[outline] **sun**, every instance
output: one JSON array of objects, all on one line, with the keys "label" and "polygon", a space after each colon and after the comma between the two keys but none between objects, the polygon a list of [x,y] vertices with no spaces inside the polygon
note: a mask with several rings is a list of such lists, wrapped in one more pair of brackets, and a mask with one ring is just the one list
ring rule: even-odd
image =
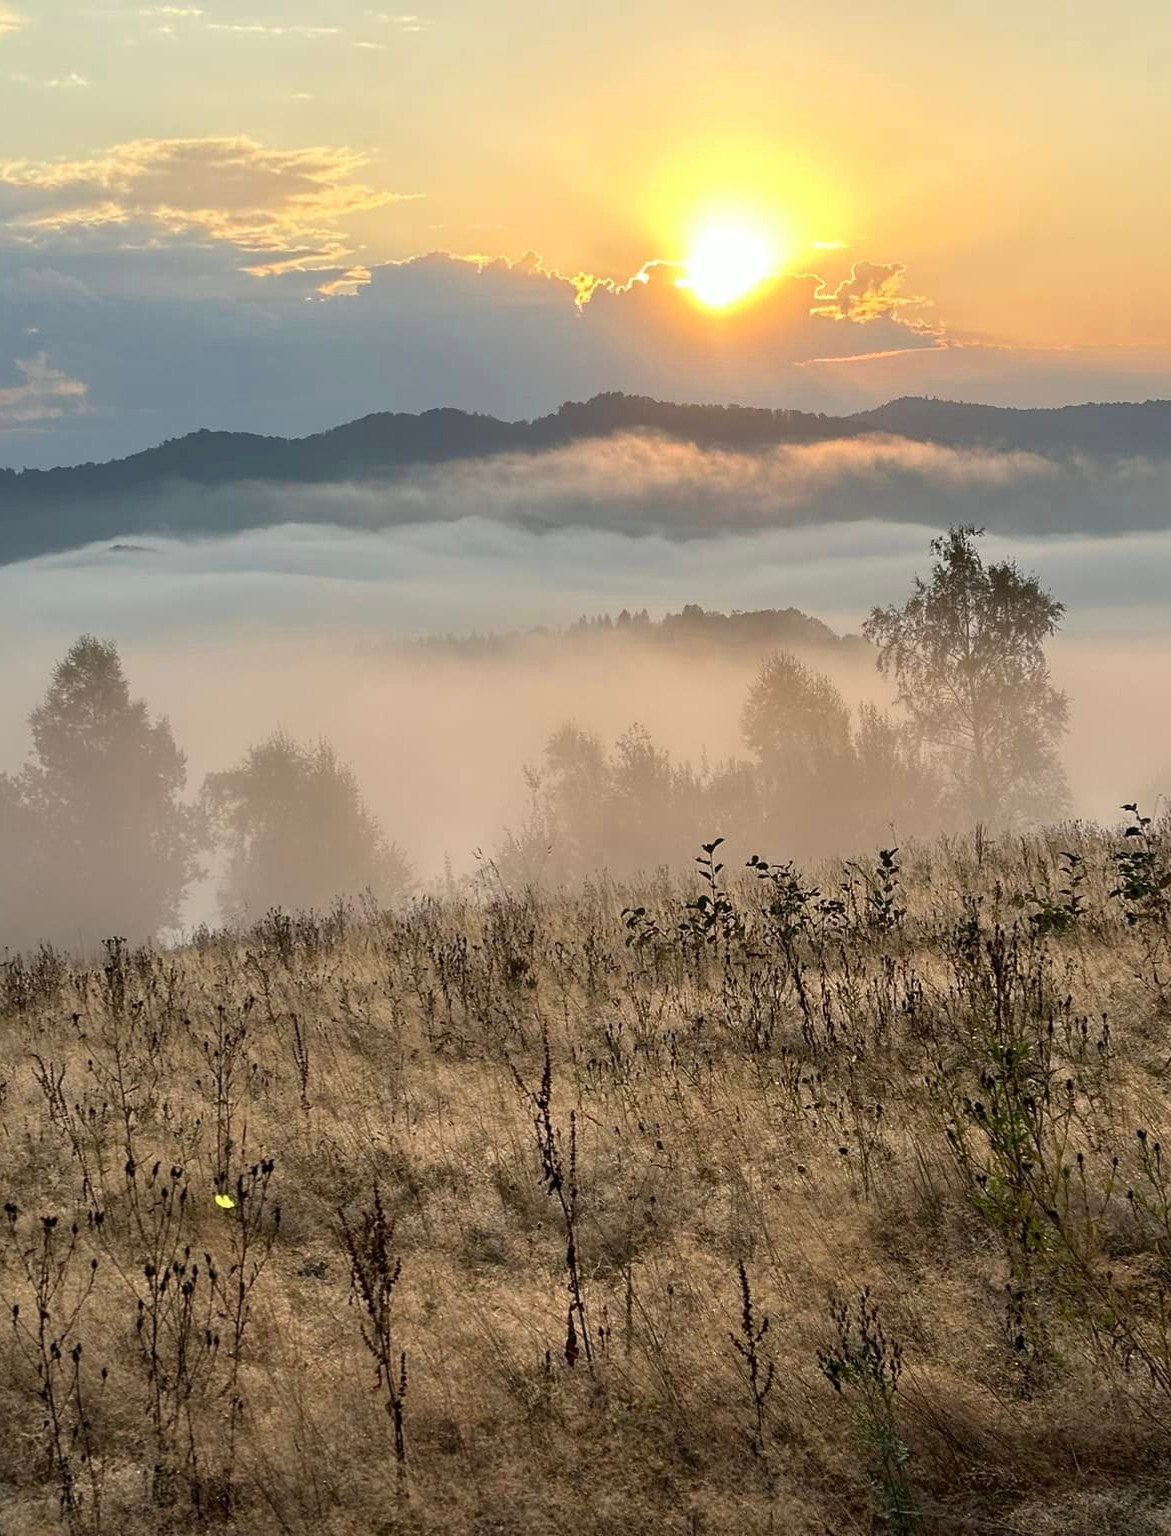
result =
[{"label": "sun", "polygon": [[764,235],[744,225],[719,223],[705,226],[699,232],[685,262],[685,276],[679,280],[679,286],[688,289],[699,303],[710,308],[725,308],[745,298],[778,270],[778,254],[773,245]]}]

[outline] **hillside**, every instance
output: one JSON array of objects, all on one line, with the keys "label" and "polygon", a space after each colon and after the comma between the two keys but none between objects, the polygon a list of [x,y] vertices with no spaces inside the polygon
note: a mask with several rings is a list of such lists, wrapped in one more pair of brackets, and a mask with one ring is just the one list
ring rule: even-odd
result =
[{"label": "hillside", "polygon": [[1171,1205],[1160,1145],[1171,1112],[1165,1060],[1170,925],[1164,896],[1117,885],[1120,862],[1146,852],[1167,872],[1167,836],[1066,826],[1025,840],[960,839],[806,873],[778,865],[685,882],[423,901],[394,911],[269,918],[248,932],[199,933],[187,949],[130,951],[118,940],[89,964],[46,951],[1,965],[0,1294],[10,1342],[0,1358],[5,1533],[15,1535],[247,1531],[250,1536],[528,1536],[532,1533],[836,1536],[1156,1536],[1167,1531],[1171,1345],[1167,1323]]},{"label": "hillside", "polygon": [[745,655],[754,663],[770,650],[786,650],[797,653],[835,652],[842,656],[874,658],[869,646],[858,635],[840,635],[822,621],[795,608],[724,612],[707,610],[694,603],[677,612],[667,612],[660,620],[652,619],[646,610],[584,616],[567,628],[538,627],[494,633],[438,633],[392,642],[392,648],[418,658],[487,659],[538,653],[581,652],[584,647],[637,646],[672,655]]},{"label": "hillside", "polygon": [[[516,453],[534,454],[625,433],[651,433],[704,448],[750,451],[891,433],[918,442],[962,448],[1021,451],[1066,460],[1084,454],[1114,462],[1138,456],[1161,459],[1171,454],[1171,401],[1084,405],[1050,409],[1011,409],[916,398],[897,399],[878,409],[840,417],[786,410],[678,404],[610,393],[530,421],[509,422],[452,409],[375,414],[299,440],[204,429],[124,459],[45,470],[0,469],[0,561],[11,561],[120,535],[159,532],[192,535],[226,532],[272,520],[203,495],[177,501],[169,493],[179,486],[209,491],[235,484],[317,485],[335,482],[388,482],[415,468]],[[1040,526],[1054,524],[1048,512]]]}]

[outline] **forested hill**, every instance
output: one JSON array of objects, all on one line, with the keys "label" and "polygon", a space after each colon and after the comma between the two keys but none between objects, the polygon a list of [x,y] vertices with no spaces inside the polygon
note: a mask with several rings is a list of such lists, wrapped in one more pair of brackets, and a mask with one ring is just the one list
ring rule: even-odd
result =
[{"label": "forested hill", "polygon": [[885,432],[946,445],[1030,450],[1045,454],[1081,451],[1114,456],[1138,454],[1171,456],[1171,400],[1133,404],[1090,404],[1048,409],[1016,409],[907,397],[849,416],[735,406],[685,405],[613,393],[563,405],[557,412],[531,421],[510,422],[451,408],[416,413],[376,413],[309,437],[294,439],[204,429],[123,459],[49,470],[0,470],[0,492],[5,502],[39,496],[111,494],[175,480],[211,485],[243,479],[309,482],[375,477],[396,468],[513,451],[536,451],[628,431],[652,431],[707,447],[759,448]]},{"label": "forested hill", "polygon": [[904,396],[875,409],[843,419],[853,432],[882,432],[945,445],[1027,451],[1056,456],[1080,452],[1114,459],[1134,456],[1171,457],[1171,400],[1151,400],[1141,403],[1093,403],[1052,408],[1015,409]]},{"label": "forested hill", "polygon": [[301,485],[393,479],[411,468],[514,452],[534,453],[626,432],[652,432],[707,448],[754,450],[882,433],[956,447],[1021,450],[1064,460],[1080,455],[1106,459],[1171,458],[1171,400],[1132,404],[1091,404],[1051,409],[1009,409],[918,398],[903,398],[850,417],[734,406],[680,405],[610,392],[530,421],[509,422],[453,409],[436,409],[418,414],[378,413],[306,438],[292,439],[204,429],[121,460],[45,470],[0,470],[0,560],[11,560],[124,534],[158,532],[196,534],[228,531],[238,525],[225,503],[196,498],[160,513],[161,494],[177,486],[211,488],[245,482]]},{"label": "forested hill", "polygon": [[873,664],[873,650],[856,634],[840,635],[822,621],[795,608],[721,612],[688,603],[683,609],[654,620],[646,609],[584,616],[566,628],[539,627],[493,633],[435,634],[391,643],[390,648],[414,657],[463,660],[491,660],[545,652],[566,652],[587,647],[603,648],[624,643],[675,655],[748,656],[755,662],[770,650],[784,650],[804,654],[836,654],[839,660],[864,659]]}]

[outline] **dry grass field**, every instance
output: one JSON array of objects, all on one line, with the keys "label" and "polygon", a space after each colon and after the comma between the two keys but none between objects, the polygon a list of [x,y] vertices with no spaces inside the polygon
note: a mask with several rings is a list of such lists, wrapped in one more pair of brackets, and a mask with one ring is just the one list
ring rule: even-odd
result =
[{"label": "dry grass field", "polygon": [[404,1532],[841,1536],[868,1531],[1150,1536],[1171,1530],[1171,1193],[1159,1137],[1171,1124],[1171,845],[1165,828],[1134,824],[1132,835],[1072,826],[1026,839],[954,840],[805,874],[773,866],[715,873],[718,850],[686,881],[418,902],[398,912],[269,919],[249,931],[199,934],[179,951],[109,949],[86,964],[45,952],[10,960],[0,972],[0,1423],[0,1528],[7,1536],[212,1530],[327,1535]]}]

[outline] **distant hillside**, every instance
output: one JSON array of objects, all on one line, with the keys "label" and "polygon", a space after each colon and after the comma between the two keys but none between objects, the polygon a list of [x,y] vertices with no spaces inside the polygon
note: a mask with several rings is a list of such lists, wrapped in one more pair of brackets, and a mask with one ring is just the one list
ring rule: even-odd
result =
[{"label": "distant hillside", "polygon": [[857,635],[840,635],[822,621],[795,608],[721,612],[688,603],[682,610],[653,620],[646,610],[586,616],[564,629],[536,628],[499,633],[439,634],[396,643],[394,648],[421,657],[488,660],[553,649],[559,651],[588,644],[637,644],[677,654],[760,656],[772,650],[821,653],[833,652],[846,659],[874,656],[868,644]]},{"label": "distant hillside", "polygon": [[447,408],[413,414],[379,413],[300,440],[203,430],[121,460],[47,470],[0,470],[0,561],[9,561],[122,535],[165,533],[194,535],[224,532],[255,524],[258,519],[202,497],[162,508],[162,496],[177,487],[217,488],[237,483],[310,484],[390,481],[412,468],[515,452],[534,453],[619,433],[650,432],[704,447],[749,451],[885,433],[953,447],[1023,450],[1063,460],[1082,454],[1106,459],[1171,458],[1171,401],[1020,410],[910,397],[844,418],[789,410],[674,404],[613,393],[562,406],[556,413],[530,421],[509,422]]},{"label": "distant hillside", "polygon": [[878,431],[955,447],[983,447],[1005,450],[1019,450],[1060,456],[1074,451],[1112,458],[1138,456],[1171,457],[1171,400],[1152,400],[1141,403],[1095,403],[1043,409],[1007,408],[912,397],[904,397],[845,419],[854,431]]}]

